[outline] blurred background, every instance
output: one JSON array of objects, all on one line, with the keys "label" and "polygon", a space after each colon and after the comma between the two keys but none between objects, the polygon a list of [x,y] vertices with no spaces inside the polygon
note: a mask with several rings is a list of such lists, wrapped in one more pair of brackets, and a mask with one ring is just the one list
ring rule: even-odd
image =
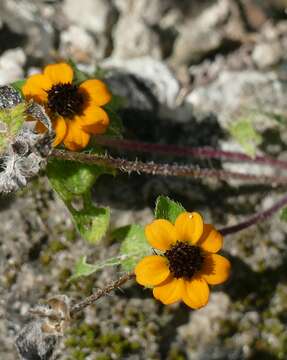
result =
[{"label": "blurred background", "polygon": [[[71,58],[84,70],[93,73],[98,66],[106,71],[106,80],[114,93],[127,98],[121,115],[125,128],[125,138],[158,143],[197,146],[211,146],[227,150],[243,151],[251,154],[263,152],[284,159],[287,155],[286,111],[287,67],[287,0],[26,0],[0,0],[0,86],[38,71],[47,63]],[[150,292],[130,284],[86,310],[74,324],[60,346],[55,359],[103,360],[116,359],[139,360],[194,360],[287,359],[287,341],[286,224],[277,216],[241,233],[226,237],[224,251],[233,263],[233,273],[230,282],[213,290],[208,306],[198,311],[192,311],[180,303],[166,308],[153,299]],[[113,256],[118,252],[119,243],[110,235],[99,245],[89,245],[79,237],[64,206],[51,190],[47,180],[42,176],[18,194],[0,197],[0,359],[12,360],[17,358],[14,346],[14,336],[27,320],[28,307],[52,295],[64,293],[76,300],[120,276],[116,269],[108,268],[74,284],[68,282],[76,260],[86,254],[90,263]],[[236,223],[257,211],[266,209],[282,194],[282,190],[270,186],[244,184],[206,179],[198,180],[167,178],[138,175],[119,175],[115,178],[107,175],[100,178],[94,188],[94,198],[97,203],[112,206],[111,229],[134,222],[145,224],[151,220],[155,198],[161,193],[181,202],[187,209],[202,211],[207,222],[212,221],[218,228]],[[219,161],[200,161],[201,166],[251,172],[255,174],[271,174],[271,169],[245,165],[223,164]],[[119,153],[113,150],[113,154],[127,157],[163,161],[159,156]],[[250,132],[242,135],[234,125],[243,120]],[[193,159],[174,159],[170,157],[164,160],[195,163]],[[246,144],[246,135],[252,144]]]}]

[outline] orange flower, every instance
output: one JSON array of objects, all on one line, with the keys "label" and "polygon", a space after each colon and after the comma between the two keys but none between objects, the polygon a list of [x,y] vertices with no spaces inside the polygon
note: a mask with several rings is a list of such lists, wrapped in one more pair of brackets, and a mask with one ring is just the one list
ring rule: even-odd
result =
[{"label": "orange flower", "polygon": [[181,300],[191,308],[196,309],[203,307],[208,303],[209,295],[209,285],[216,285],[224,282],[229,276],[231,266],[229,261],[221,255],[216,254],[221,248],[223,244],[223,237],[211,224],[204,224],[201,215],[195,212],[191,213],[185,212],[179,215],[176,220],[174,225],[168,221],[163,219],[154,220],[151,224],[147,225],[145,229],[146,238],[153,248],[160,250],[161,254],[153,255],[144,257],[137,265],[135,269],[136,279],[139,284],[153,287],[153,296],[164,304],[171,304]]},{"label": "orange flower", "polygon": [[[105,132],[109,124],[109,118],[106,112],[101,108],[111,100],[111,95],[107,87],[102,81],[95,79],[86,80],[78,86],[72,83],[74,75],[72,67],[65,63],[59,63],[46,66],[43,73],[30,76],[25,83],[22,89],[24,96],[44,105],[52,121],[56,136],[54,140],[53,146],[56,146],[63,142],[66,148],[74,151],[84,149],[88,144],[92,134],[101,134]],[[40,122],[35,127],[41,132],[47,131],[46,129]]]}]

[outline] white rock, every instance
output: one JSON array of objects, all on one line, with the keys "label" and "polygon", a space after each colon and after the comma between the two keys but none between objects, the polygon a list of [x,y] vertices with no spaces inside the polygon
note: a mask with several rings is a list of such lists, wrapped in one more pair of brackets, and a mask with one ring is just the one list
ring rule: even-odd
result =
[{"label": "white rock", "polygon": [[150,55],[155,58],[160,59],[161,57],[161,50],[160,46],[159,37],[143,20],[136,17],[132,17],[127,15],[120,18],[115,28],[114,33],[114,50],[112,54],[113,58],[124,59],[129,59],[135,57]]},{"label": "white rock", "polygon": [[285,102],[286,85],[281,81],[276,73],[271,71],[263,73],[253,70],[248,70],[239,72],[233,71],[222,71],[214,82],[205,86],[201,86],[193,90],[185,99],[187,103],[193,106],[195,110],[216,113],[222,126],[229,126],[230,122],[242,115],[242,111],[248,114],[252,113],[252,119],[260,125],[261,130],[270,125],[270,116],[264,116],[264,111],[277,112],[280,108],[280,112],[287,110],[286,100]]},{"label": "white rock", "polygon": [[20,79],[24,77],[23,68],[23,66],[26,60],[26,57],[22,49],[18,48],[15,49],[9,50],[8,50],[1,55],[0,60],[0,85],[4,85],[15,81]]},{"label": "white rock", "polygon": [[120,68],[128,72],[137,76],[141,77],[149,82],[153,85],[152,91],[154,91],[156,97],[161,104],[166,106],[172,108],[176,106],[176,99],[180,89],[179,83],[173,74],[167,66],[162,62],[156,60],[150,57],[143,57],[141,58],[133,59],[129,60],[109,59],[102,63],[103,68]]},{"label": "white rock", "polygon": [[229,310],[230,305],[230,301],[229,297],[225,294],[221,292],[211,294],[210,299],[208,305],[201,309],[194,312],[191,312],[190,316],[191,320],[187,325],[184,325],[179,328],[179,332],[182,338],[185,339],[192,337],[193,341],[203,346],[211,342],[216,338],[220,331],[221,321],[225,318],[226,314]]},{"label": "white rock", "polygon": [[113,14],[113,7],[110,1],[108,0],[65,0],[63,4],[63,12],[71,22],[90,31],[98,34],[101,33],[105,33],[108,29],[111,22],[111,18]]},{"label": "white rock", "polygon": [[129,1],[125,0],[115,0],[115,4],[120,12],[131,17],[136,17],[136,18],[144,20],[147,24],[152,25],[158,24],[161,19],[163,14],[163,10],[165,9],[166,5],[162,0],[133,0]]},{"label": "white rock", "polygon": [[65,58],[71,58],[77,62],[89,62],[91,58],[96,59],[100,57],[99,49],[96,49],[95,43],[93,37],[86,31],[83,28],[73,25],[66,30],[61,33],[60,38],[60,48],[59,50],[61,55]]},{"label": "white rock", "polygon": [[225,35],[219,30],[222,23],[226,22],[229,16],[231,6],[228,0],[219,0],[214,3],[214,5],[206,7],[199,16],[194,17],[190,17],[188,21],[182,24],[179,28],[179,35],[175,42],[174,51],[172,58],[172,62],[177,65],[181,65],[190,63],[194,61],[198,61],[205,54],[219,47]]},{"label": "white rock", "polygon": [[280,60],[283,54],[282,55],[283,50],[279,42],[272,42],[268,43],[260,43],[256,45],[254,49],[252,54],[252,58],[255,63],[258,67],[258,68],[263,69],[277,64]]}]

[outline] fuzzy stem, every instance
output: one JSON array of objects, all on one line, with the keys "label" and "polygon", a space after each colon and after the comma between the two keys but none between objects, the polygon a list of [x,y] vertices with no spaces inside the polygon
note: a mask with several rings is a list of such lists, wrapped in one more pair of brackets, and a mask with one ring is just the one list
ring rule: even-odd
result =
[{"label": "fuzzy stem", "polygon": [[264,211],[260,212],[259,212],[248,219],[242,222],[232,226],[223,228],[224,229],[219,230],[222,235],[227,235],[239,232],[249,227],[254,225],[263,220],[265,220],[270,217],[279,210],[283,207],[287,205],[287,195],[286,195],[278,201],[268,209]]},{"label": "fuzzy stem", "polygon": [[104,288],[100,289],[91,295],[80,302],[74,305],[71,309],[71,317],[74,317],[76,313],[80,312],[81,311],[88,306],[92,305],[95,302],[100,298],[107,295],[108,294],[112,291],[120,287],[129,280],[133,279],[135,277],[134,273],[127,273],[118,279],[112,282]]},{"label": "fuzzy stem", "polygon": [[124,159],[107,156],[74,152],[54,149],[52,152],[51,157],[57,158],[63,160],[81,162],[81,163],[102,165],[114,168],[124,172],[130,173],[133,172],[165,176],[189,177],[196,178],[215,178],[219,180],[224,180],[233,179],[250,182],[254,182],[264,184],[269,184],[270,186],[287,185],[287,177],[270,176],[246,174],[229,171],[212,169],[202,169],[193,165],[164,164],[160,164],[152,162],[131,161]]},{"label": "fuzzy stem", "polygon": [[267,156],[257,156],[253,158],[245,154],[238,152],[225,151],[211,148],[212,147],[196,147],[180,146],[169,144],[158,144],[127,140],[109,138],[102,136],[97,136],[97,144],[134,152],[145,152],[155,154],[160,154],[176,156],[189,156],[197,158],[216,159],[225,160],[234,162],[238,161],[243,162],[248,162],[256,164],[267,165],[272,167],[276,167],[287,170],[287,161],[280,160]]}]

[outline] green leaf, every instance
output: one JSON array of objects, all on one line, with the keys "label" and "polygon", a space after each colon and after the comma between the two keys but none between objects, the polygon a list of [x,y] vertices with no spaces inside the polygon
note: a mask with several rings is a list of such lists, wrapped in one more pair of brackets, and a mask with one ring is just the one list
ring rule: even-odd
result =
[{"label": "green leaf", "polygon": [[109,117],[110,121],[109,127],[108,128],[105,134],[105,136],[107,136],[121,138],[122,136],[123,129],[123,125],[121,119],[115,110],[109,104],[104,107]]},{"label": "green leaf", "polygon": [[21,79],[23,80],[18,80],[12,83],[11,85],[14,89],[18,91],[22,94],[22,88],[26,81],[25,79]]},{"label": "green leaf", "polygon": [[230,126],[229,130],[231,134],[241,146],[247,155],[254,157],[256,154],[256,149],[258,145],[262,142],[262,138],[260,134],[258,134],[254,128],[250,119],[246,118],[241,118]]},{"label": "green leaf", "polygon": [[89,205],[91,206],[82,210],[78,211],[73,210],[72,212],[74,221],[77,229],[81,235],[86,240],[91,243],[97,243],[105,235],[109,225],[110,217],[110,208],[101,208]]},{"label": "green leaf", "polygon": [[74,84],[76,85],[80,84],[84,81],[90,78],[88,74],[80,70],[77,66],[75,62],[71,59],[70,60],[69,58],[68,63],[72,68],[74,72],[73,81]]},{"label": "green leaf", "polygon": [[110,258],[92,265],[86,262],[86,257],[83,257],[76,263],[74,273],[71,279],[72,281],[82,276],[88,276],[101,269],[108,266],[114,266],[121,265],[123,271],[132,271],[140,259],[152,253],[152,249],[146,240],[144,232],[144,228],[140,225],[132,224],[115,230],[112,235],[113,237],[122,242],[119,256]]},{"label": "green leaf", "polygon": [[86,256],[84,256],[76,263],[75,267],[74,272],[70,280],[74,280],[80,277],[84,276],[88,276],[105,267],[110,266],[115,266],[120,264],[121,262],[121,257],[116,257],[110,258],[102,262],[97,263],[93,265],[86,262]]},{"label": "green leaf", "polygon": [[181,213],[186,211],[182,205],[164,196],[159,196],[157,199],[155,209],[155,217],[158,219],[165,219],[169,221],[174,224],[176,219]]},{"label": "green leaf", "polygon": [[6,109],[0,110],[0,153],[4,151],[9,142],[11,142],[20,131],[26,119],[25,108],[25,104],[21,103],[10,109]]},{"label": "green leaf", "polygon": [[285,209],[282,209],[280,216],[280,219],[285,222],[287,222],[287,207],[283,208]]},{"label": "green leaf", "polygon": [[136,224],[132,224],[118,229],[111,234],[118,240],[122,241],[120,253],[123,257],[121,261],[121,266],[123,270],[128,272],[133,270],[136,265],[143,257],[152,254],[152,249],[146,240],[144,230],[142,226]]},{"label": "green leaf", "polygon": [[61,160],[54,159],[48,163],[47,171],[49,179],[52,184],[53,188],[58,192],[61,198],[65,201],[71,201],[74,196],[78,195],[83,195],[90,191],[98,176],[104,172],[106,172],[106,169],[100,166],[92,166],[75,162],[65,161]]},{"label": "green leaf", "polygon": [[[102,166],[81,164],[81,163],[52,159],[54,160],[49,161],[47,168],[47,174],[53,188],[59,195],[66,205],[72,216],[76,227],[82,237],[86,240],[92,243],[98,242],[105,234],[108,228],[110,217],[110,212],[108,208],[102,208],[94,205],[91,198],[91,189],[98,177],[104,173],[112,173],[109,169]],[[80,204],[80,208],[78,209],[76,204]]]}]

